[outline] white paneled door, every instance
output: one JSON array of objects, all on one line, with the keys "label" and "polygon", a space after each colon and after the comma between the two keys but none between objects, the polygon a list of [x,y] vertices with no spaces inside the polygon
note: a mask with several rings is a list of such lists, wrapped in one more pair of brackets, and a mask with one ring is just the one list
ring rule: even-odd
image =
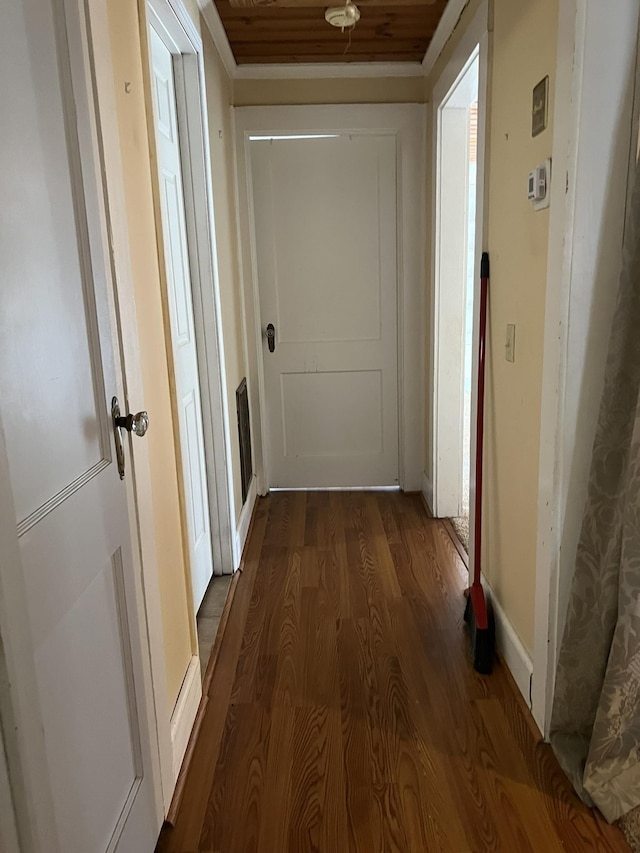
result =
[{"label": "white paneled door", "polygon": [[188,540],[194,609],[198,610],[213,573],[213,564],[204,442],[186,223],[172,53],[155,29],[150,27],[155,128],[166,276],[171,333],[175,390],[178,413],[181,458],[188,530]]},{"label": "white paneled door", "polygon": [[[50,791],[54,817],[47,827],[48,849],[68,853],[137,853],[153,849],[159,828],[154,799],[151,752],[156,734],[148,730],[144,681],[149,664],[140,584],[134,573],[126,487],[118,475],[110,410],[112,396],[122,394],[102,190],[87,51],[80,18],[83,5],[42,0],[3,0],[0,16],[0,110],[5,119],[0,137],[0,371],[0,412],[12,498],[3,499],[1,512],[14,514],[20,556],[7,557],[8,542],[0,543],[2,589],[18,576],[24,585],[39,707],[45,752],[35,773],[30,758],[22,758]],[[3,635],[4,648],[11,648],[12,636]],[[15,780],[22,775],[14,765]]]},{"label": "white paneled door", "polygon": [[[268,485],[300,488],[398,485],[398,431],[396,137],[390,134],[353,134],[252,140],[250,144],[265,391]],[[273,352],[267,333],[273,325]]]}]

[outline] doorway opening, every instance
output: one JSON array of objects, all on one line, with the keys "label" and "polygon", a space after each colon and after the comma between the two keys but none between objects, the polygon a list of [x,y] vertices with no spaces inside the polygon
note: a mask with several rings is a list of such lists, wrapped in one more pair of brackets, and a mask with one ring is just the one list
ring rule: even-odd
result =
[{"label": "doorway opening", "polygon": [[436,299],[435,407],[434,510],[437,517],[449,517],[465,549],[469,551],[469,526],[472,425],[474,313],[476,254],[476,202],[478,183],[478,138],[479,48],[476,47],[463,69],[437,106],[436,245],[435,291]]}]

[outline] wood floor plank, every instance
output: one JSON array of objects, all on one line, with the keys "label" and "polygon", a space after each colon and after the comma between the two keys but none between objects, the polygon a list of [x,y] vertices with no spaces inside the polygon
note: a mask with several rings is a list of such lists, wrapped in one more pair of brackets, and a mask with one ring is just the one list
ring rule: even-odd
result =
[{"label": "wood floor plank", "polygon": [[344,850],[347,846],[347,830],[341,755],[341,737],[339,712],[326,706],[316,706],[295,709],[293,747],[291,816],[289,824],[289,850],[304,853],[323,850]]},{"label": "wood floor plank", "polygon": [[319,605],[319,594],[317,589],[303,587],[301,593],[301,616],[304,632],[299,650],[297,674],[298,683],[302,686],[300,704],[307,706],[327,705],[333,708],[340,708],[336,629],[335,620],[322,617]]},{"label": "wood floor plank", "polygon": [[357,807],[352,801],[354,794],[370,784],[374,773],[374,765],[371,727],[369,721],[370,696],[377,690],[377,686],[371,681],[372,672],[367,671],[365,664],[360,655],[360,645],[353,620],[343,618],[339,623],[337,638],[343,745],[343,758],[345,781],[349,812]]},{"label": "wood floor plank", "polygon": [[[517,750],[510,750],[501,756],[500,763],[492,761],[492,771],[496,780],[501,777],[505,793],[504,799],[515,806],[514,822],[517,827],[521,827],[525,836],[522,849],[536,850],[526,839],[533,839],[549,853],[556,853],[563,848],[556,834],[552,820],[545,810],[542,793],[536,789],[533,778],[527,767],[523,755]],[[500,755],[501,744],[508,740],[509,725],[498,699],[480,699],[473,703],[480,715],[491,746],[487,756]]]},{"label": "wood floor plank", "polygon": [[[267,787],[266,775],[270,729],[270,712],[251,704],[233,705],[233,713],[227,717],[227,723],[213,781],[205,819],[198,849],[218,849],[250,852],[257,850],[262,820],[265,791]],[[238,814],[243,816],[241,822],[237,818]]]},{"label": "wood floor plank", "polygon": [[299,646],[302,634],[301,609],[301,549],[292,549],[287,560],[288,572],[284,590],[282,596],[280,629],[277,653],[278,658],[274,694],[274,701],[278,706],[293,707],[300,703],[300,694],[302,683],[298,675]]},{"label": "wood floor plank", "polygon": [[253,590],[248,609],[232,694],[232,703],[249,703],[254,697],[258,685],[256,680],[259,658],[269,652],[269,629],[274,617],[273,608],[265,606],[268,590],[272,589],[279,566],[286,565],[288,551],[281,546],[265,545],[262,552],[264,557],[255,572]]},{"label": "wood floor plank", "polygon": [[291,808],[293,777],[292,772],[294,749],[294,708],[288,704],[274,707],[272,711],[266,776],[268,783],[265,789],[263,810],[262,810],[258,850],[282,851],[287,850]]},{"label": "wood floor plank", "polygon": [[620,832],[580,802],[547,745],[540,742],[526,705],[499,660],[490,678],[477,675],[471,666],[468,636],[462,620],[467,572],[443,525],[427,516],[419,497],[395,493],[331,492],[327,493],[277,492],[259,501],[239,580],[208,692],[208,701],[173,829],[164,828],[156,853],[338,853],[587,853],[629,853]]}]

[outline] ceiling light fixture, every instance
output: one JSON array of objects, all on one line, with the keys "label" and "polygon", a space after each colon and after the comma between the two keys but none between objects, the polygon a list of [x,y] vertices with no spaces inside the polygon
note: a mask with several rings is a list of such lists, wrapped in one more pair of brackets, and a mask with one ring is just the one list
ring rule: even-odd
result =
[{"label": "ceiling light fixture", "polygon": [[356,5],[348,0],[344,6],[326,8],[325,17],[326,21],[331,25],[344,31],[345,28],[353,28],[360,18],[360,11]]}]

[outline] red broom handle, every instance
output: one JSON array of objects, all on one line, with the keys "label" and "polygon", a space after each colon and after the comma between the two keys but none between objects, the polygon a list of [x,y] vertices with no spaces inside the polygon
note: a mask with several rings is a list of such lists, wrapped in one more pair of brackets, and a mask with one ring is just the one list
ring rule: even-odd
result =
[{"label": "red broom handle", "polygon": [[480,313],[478,355],[477,412],[476,451],[476,471],[474,551],[474,568],[473,585],[480,584],[481,573],[482,505],[483,470],[484,399],[487,308],[489,272],[489,254],[485,252],[481,256],[480,275]]}]

